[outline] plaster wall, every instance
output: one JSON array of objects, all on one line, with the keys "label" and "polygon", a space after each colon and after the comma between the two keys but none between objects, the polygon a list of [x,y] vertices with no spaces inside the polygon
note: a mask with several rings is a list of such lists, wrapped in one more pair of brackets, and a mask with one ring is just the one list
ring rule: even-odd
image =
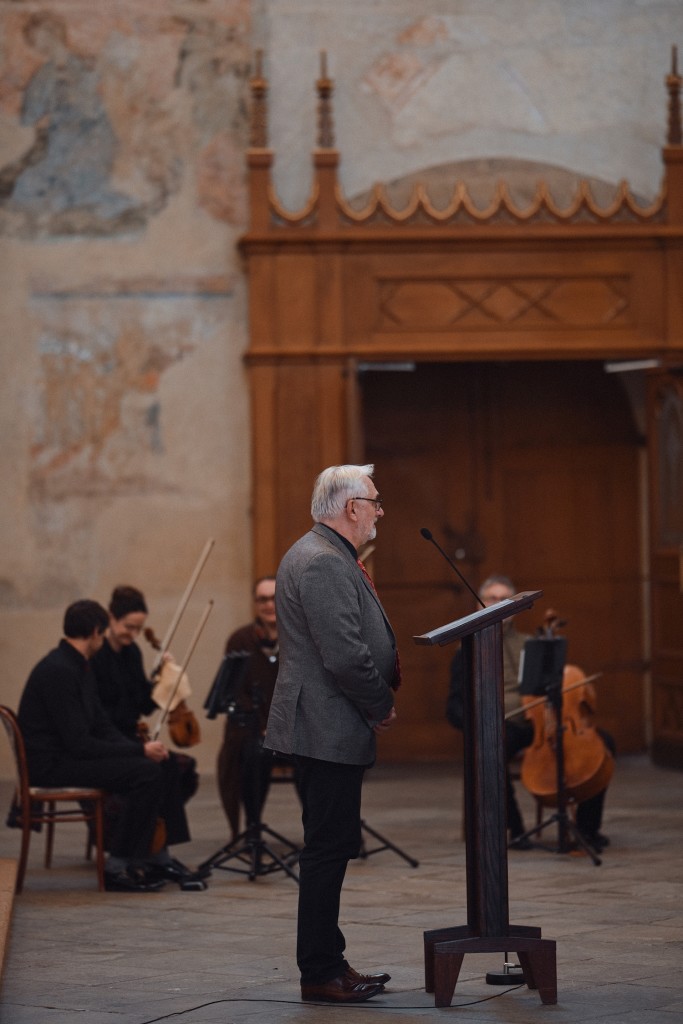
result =
[{"label": "plaster wall", "polygon": [[[349,196],[426,169],[483,160],[495,168],[545,165],[612,184],[625,177],[638,194],[651,199],[659,190],[666,115],[664,84],[673,42],[683,44],[683,10],[679,0],[422,0],[209,0],[42,0],[0,0],[0,343],[1,375],[0,640],[2,701],[16,707],[29,668],[59,639],[64,605],[86,595],[105,603],[114,585],[127,582],[145,590],[155,631],[163,635],[207,538],[216,542],[172,649],[180,657],[207,599],[216,603],[189,670],[198,712],[220,660],[225,636],[251,615],[249,412],[242,355],[247,345],[246,288],[235,243],[247,226],[244,157],[248,134],[248,83],[254,48],[263,48],[277,192],[294,209],[307,199],[316,124],[315,82],[323,49],[335,84],[334,108],[343,187]],[[202,771],[212,770],[222,723],[202,722],[206,739],[196,750]],[[4,748],[0,754],[0,777],[10,771]]]}]

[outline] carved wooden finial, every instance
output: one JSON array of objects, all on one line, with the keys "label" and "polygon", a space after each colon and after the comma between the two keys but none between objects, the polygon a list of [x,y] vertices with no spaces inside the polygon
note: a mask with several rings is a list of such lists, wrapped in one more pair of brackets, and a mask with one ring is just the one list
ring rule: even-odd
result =
[{"label": "carved wooden finial", "polygon": [[669,95],[667,142],[669,146],[678,146],[682,144],[683,139],[681,113],[680,91],[683,80],[678,72],[677,51],[677,45],[672,45],[671,73],[665,79]]},{"label": "carved wooden finial", "polygon": [[327,53],[323,49],[320,54],[320,75],[316,84],[318,95],[318,135],[317,146],[321,149],[332,149],[335,144],[331,95],[334,87],[332,81],[327,75]]},{"label": "carved wooden finial", "polygon": [[262,67],[263,51],[259,49],[255,53],[255,63],[254,74],[250,81],[252,97],[249,146],[253,148],[265,149],[268,145],[267,130],[267,98],[268,84],[262,73]]}]

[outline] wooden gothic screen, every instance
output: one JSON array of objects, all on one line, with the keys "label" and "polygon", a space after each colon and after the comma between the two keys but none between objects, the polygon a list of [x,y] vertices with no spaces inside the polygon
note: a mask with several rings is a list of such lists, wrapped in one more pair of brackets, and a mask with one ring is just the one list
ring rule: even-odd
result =
[{"label": "wooden gothic screen", "polygon": [[295,213],[284,209],[275,193],[270,172],[274,157],[267,137],[267,83],[258,64],[252,83],[252,120],[248,164],[250,227],[240,242],[248,275],[250,339],[246,360],[250,384],[252,427],[253,558],[255,575],[271,572],[288,546],[310,523],[307,504],[313,479],[324,465],[365,460],[359,421],[357,364],[407,360],[437,363],[480,360],[656,360],[662,370],[653,372],[649,435],[651,467],[652,683],[653,749],[668,763],[683,764],[683,636],[681,610],[683,434],[679,369],[683,364],[683,146],[681,142],[680,84],[674,55],[668,86],[668,131],[663,153],[664,173],[661,194],[645,208],[623,182],[608,206],[600,206],[584,182],[569,205],[561,207],[543,183],[530,204],[521,209],[501,183],[486,209],[474,204],[464,183],[455,184],[450,203],[437,209],[424,188],[417,185],[408,204],[396,210],[379,186],[362,207],[345,199],[338,183],[332,112],[333,85],[322,67],[318,87],[318,131],[312,191],[306,205]]}]

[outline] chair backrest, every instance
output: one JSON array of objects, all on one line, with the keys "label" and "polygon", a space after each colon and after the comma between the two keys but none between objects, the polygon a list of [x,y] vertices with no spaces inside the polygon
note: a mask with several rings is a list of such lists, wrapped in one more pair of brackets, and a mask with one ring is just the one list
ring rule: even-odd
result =
[{"label": "chair backrest", "polygon": [[4,727],[12,750],[15,768],[16,788],[16,800],[22,808],[29,806],[29,784],[28,767],[23,739],[16,715],[10,708],[4,705],[0,705],[0,719]]}]

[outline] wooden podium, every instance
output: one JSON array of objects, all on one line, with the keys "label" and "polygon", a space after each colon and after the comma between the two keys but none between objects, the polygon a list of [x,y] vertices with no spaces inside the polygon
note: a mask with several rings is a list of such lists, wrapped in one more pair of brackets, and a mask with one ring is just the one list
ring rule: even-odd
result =
[{"label": "wooden podium", "polygon": [[464,677],[464,763],[467,903],[467,925],[428,930],[424,934],[425,989],[435,994],[435,1007],[450,1006],[465,953],[516,952],[528,987],[537,989],[543,1003],[557,1003],[556,941],[541,939],[541,928],[509,925],[506,824],[502,622],[530,606],[542,595],[542,590],[519,594],[413,639],[420,645],[445,645],[459,639],[462,645]]}]

